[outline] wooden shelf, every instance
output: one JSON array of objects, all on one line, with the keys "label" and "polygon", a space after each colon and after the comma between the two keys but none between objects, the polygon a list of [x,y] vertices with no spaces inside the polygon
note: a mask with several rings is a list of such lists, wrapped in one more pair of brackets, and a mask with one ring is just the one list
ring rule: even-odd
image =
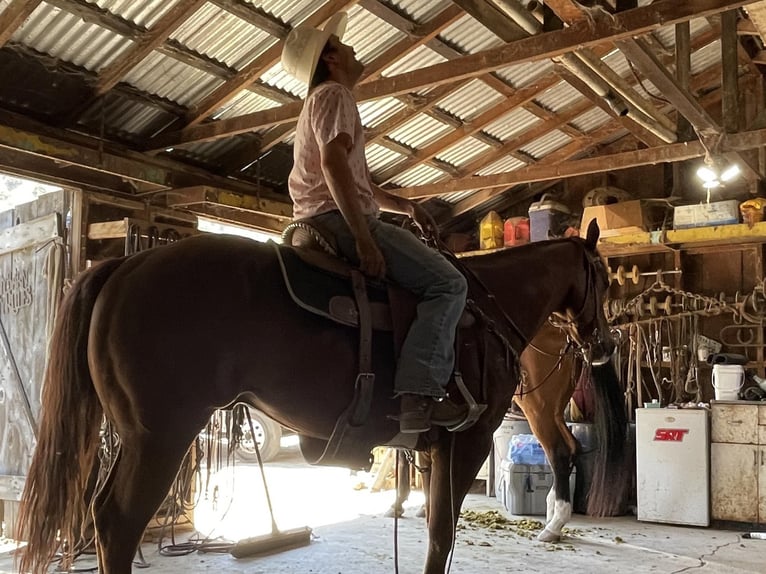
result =
[{"label": "wooden shelf", "polygon": [[634,233],[601,238],[598,247],[600,254],[607,256],[613,256],[663,252],[664,251],[710,246],[736,245],[744,243],[766,243],[766,222],[760,222],[751,227],[745,224],[738,224],[684,229]]}]

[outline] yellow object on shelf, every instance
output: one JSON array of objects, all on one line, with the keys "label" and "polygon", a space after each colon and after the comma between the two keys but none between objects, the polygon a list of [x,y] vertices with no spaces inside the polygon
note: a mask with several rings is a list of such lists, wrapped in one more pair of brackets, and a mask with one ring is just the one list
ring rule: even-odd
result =
[{"label": "yellow object on shelf", "polygon": [[495,211],[491,211],[480,221],[479,240],[480,249],[493,249],[503,247],[504,243],[504,235],[503,222],[500,216]]},{"label": "yellow object on shelf", "polygon": [[743,219],[743,222],[752,228],[754,224],[762,221],[764,216],[764,207],[766,207],[766,198],[757,197],[744,201],[738,206]]}]

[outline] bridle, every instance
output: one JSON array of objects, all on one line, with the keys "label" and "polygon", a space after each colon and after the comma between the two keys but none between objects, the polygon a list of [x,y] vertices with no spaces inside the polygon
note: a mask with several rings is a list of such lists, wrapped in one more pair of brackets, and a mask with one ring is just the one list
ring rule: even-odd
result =
[{"label": "bridle", "polygon": [[[604,335],[599,328],[596,319],[599,304],[596,283],[596,266],[599,261],[597,254],[591,254],[584,250],[584,255],[586,262],[586,281],[583,299],[578,311],[574,314],[571,309],[567,309],[566,314],[555,312],[550,319],[551,324],[561,329],[567,334],[568,340],[576,346],[576,352],[581,355],[585,363],[600,365],[607,361],[602,359],[594,363],[592,359],[592,347],[597,344],[601,345],[605,340]],[[579,331],[577,326],[580,320],[592,308],[595,326],[592,333],[584,337]]]}]

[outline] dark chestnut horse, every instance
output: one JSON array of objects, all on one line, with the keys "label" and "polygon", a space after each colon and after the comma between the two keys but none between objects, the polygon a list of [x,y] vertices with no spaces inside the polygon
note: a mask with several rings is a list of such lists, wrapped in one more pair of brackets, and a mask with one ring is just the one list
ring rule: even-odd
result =
[{"label": "dark chestnut horse", "polygon": [[[82,274],[64,298],[56,320],[43,392],[39,439],[21,500],[20,527],[28,542],[20,567],[35,574],[43,573],[58,546],[57,531],[70,545],[79,540],[85,512],[92,512],[101,574],[128,574],[144,528],[165,497],[188,447],[215,409],[244,401],[310,439],[327,439],[352,400],[359,346],[359,332],[299,307],[288,293],[275,247],[228,236],[199,236],[102,264]],[[592,225],[585,240],[577,238],[544,242],[476,258],[462,264],[469,283],[469,309],[475,320],[460,332],[458,368],[475,398],[488,406],[475,425],[459,434],[437,428],[421,437],[418,447],[428,451],[432,459],[431,501],[426,574],[443,573],[453,541],[457,514],[476,473],[489,451],[493,433],[511,403],[518,379],[516,356],[552,312],[569,315],[572,332],[593,360],[606,361],[614,348],[601,306],[608,284],[607,273],[595,249],[599,227]],[[369,447],[395,442],[399,424],[390,417],[398,411],[398,401],[391,397],[395,364],[392,337],[374,333],[372,359],[376,377],[372,407],[365,423]],[[99,429],[104,415],[121,439],[120,453],[88,509],[85,494],[99,444]]]}]

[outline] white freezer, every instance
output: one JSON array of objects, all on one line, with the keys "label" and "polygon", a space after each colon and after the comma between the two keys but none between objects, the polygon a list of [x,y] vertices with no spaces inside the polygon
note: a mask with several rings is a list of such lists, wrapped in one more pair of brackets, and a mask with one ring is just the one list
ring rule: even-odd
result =
[{"label": "white freezer", "polygon": [[708,526],[710,522],[709,495],[709,412],[703,409],[691,409],[641,408],[636,410],[637,501],[637,519],[643,521],[704,526]]}]

